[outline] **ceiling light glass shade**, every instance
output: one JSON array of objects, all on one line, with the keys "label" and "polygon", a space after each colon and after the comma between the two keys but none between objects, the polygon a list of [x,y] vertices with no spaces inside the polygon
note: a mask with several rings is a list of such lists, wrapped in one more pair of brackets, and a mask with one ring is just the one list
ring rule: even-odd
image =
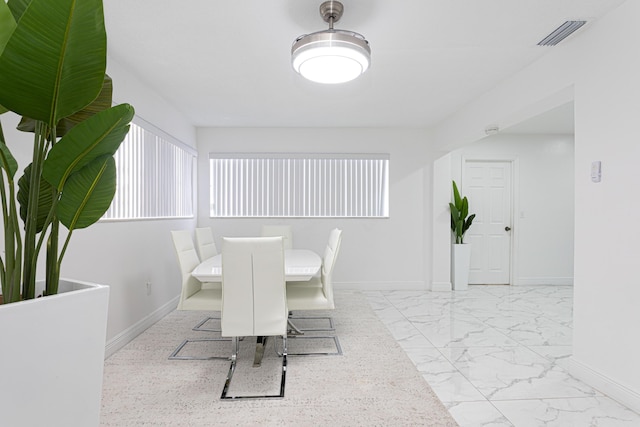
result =
[{"label": "ceiling light glass shade", "polygon": [[347,31],[331,29],[301,36],[295,41],[291,49],[293,69],[307,79],[315,82],[328,84],[343,83],[355,79],[369,68],[371,51],[368,43],[363,36],[357,33]]}]

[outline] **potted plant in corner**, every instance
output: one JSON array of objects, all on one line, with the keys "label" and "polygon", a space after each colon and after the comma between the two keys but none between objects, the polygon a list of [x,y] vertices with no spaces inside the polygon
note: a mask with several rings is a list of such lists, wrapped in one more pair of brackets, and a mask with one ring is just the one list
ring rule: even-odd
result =
[{"label": "potted plant in corner", "polygon": [[[23,117],[17,129],[33,133],[32,161],[17,180],[19,165],[10,150],[0,124],[0,202],[2,209],[4,247],[0,262],[0,275],[3,303],[0,307],[0,368],[3,372],[0,384],[0,425],[98,425],[99,420],[108,297],[108,287],[60,279],[61,263],[73,233],[96,222],[109,207],[114,196],[116,179],[114,154],[127,134],[134,110],[128,103],[112,107],[110,78],[106,76],[106,38],[102,0],[0,0],[0,113],[11,112]],[[37,270],[39,256],[44,259],[45,271],[39,277]]]},{"label": "potted plant in corner", "polygon": [[476,214],[469,215],[469,203],[467,197],[461,197],[461,196],[455,181],[453,181],[453,203],[449,202],[451,218],[451,227],[454,239],[452,246],[451,275],[453,290],[464,290],[468,289],[468,284],[471,249],[470,244],[464,242],[464,236],[472,224]]}]

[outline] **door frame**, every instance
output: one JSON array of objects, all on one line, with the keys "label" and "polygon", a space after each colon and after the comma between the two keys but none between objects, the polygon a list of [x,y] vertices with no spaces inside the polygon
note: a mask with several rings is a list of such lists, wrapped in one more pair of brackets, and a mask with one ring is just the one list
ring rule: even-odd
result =
[{"label": "door frame", "polygon": [[461,155],[460,174],[463,189],[465,185],[466,165],[469,162],[479,162],[492,163],[490,162],[510,163],[511,167],[511,204],[510,208],[511,226],[511,234],[509,264],[509,281],[508,285],[515,286],[519,285],[518,280],[518,252],[516,249],[519,244],[519,224],[520,215],[516,213],[521,213],[519,195],[515,188],[519,188],[519,159],[516,157],[490,157],[474,154],[469,156]]}]

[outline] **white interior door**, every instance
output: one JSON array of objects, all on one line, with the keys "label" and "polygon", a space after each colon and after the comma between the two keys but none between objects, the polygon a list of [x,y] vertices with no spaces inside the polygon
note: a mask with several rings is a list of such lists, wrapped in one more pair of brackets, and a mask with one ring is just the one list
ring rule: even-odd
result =
[{"label": "white interior door", "polygon": [[469,279],[469,284],[510,284],[512,207],[511,172],[511,162],[505,161],[481,161],[465,160],[462,193],[469,198],[469,212],[476,214],[475,220],[465,236],[465,243],[471,243],[471,265]]}]

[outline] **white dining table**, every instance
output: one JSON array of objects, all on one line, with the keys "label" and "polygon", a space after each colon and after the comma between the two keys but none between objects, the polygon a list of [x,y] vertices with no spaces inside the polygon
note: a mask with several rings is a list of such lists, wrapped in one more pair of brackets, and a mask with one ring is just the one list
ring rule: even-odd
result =
[{"label": "white dining table", "polygon": [[[310,250],[304,249],[284,249],[285,281],[309,281],[313,277],[319,273],[322,264],[322,260],[319,255]],[[222,255],[219,254],[202,262],[192,271],[191,275],[202,282],[218,282],[222,281]]]}]

